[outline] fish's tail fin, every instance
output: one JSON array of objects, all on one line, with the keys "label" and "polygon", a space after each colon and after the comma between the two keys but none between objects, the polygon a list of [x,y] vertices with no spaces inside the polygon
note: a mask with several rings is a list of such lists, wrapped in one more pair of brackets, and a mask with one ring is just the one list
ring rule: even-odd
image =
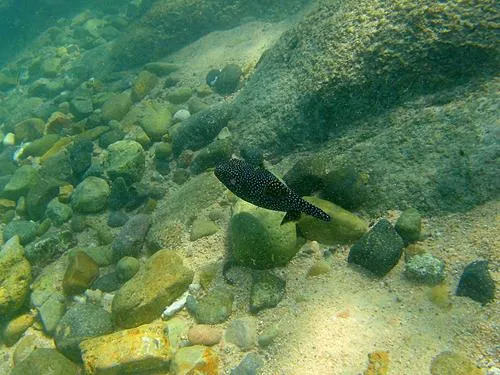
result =
[{"label": "fish's tail fin", "polygon": [[302,210],[305,213],[309,215],[319,219],[323,221],[329,222],[331,219],[330,215],[325,212],[318,207],[317,207],[313,205],[308,202],[306,202],[306,203]]}]

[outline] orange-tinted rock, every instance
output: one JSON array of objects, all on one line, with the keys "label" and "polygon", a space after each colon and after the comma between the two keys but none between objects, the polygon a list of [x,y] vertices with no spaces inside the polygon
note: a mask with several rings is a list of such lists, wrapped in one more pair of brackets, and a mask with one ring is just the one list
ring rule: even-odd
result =
[{"label": "orange-tinted rock", "polygon": [[190,342],[194,345],[200,344],[201,345],[211,346],[219,343],[222,337],[222,331],[220,328],[209,325],[199,324],[201,325],[196,325],[190,328],[188,332],[188,338]]},{"label": "orange-tinted rock", "polygon": [[200,345],[195,345],[193,346],[180,348],[177,352],[175,356],[170,369],[171,373],[178,375],[198,374],[209,375],[215,375],[219,374],[219,359],[217,353],[208,347]]}]

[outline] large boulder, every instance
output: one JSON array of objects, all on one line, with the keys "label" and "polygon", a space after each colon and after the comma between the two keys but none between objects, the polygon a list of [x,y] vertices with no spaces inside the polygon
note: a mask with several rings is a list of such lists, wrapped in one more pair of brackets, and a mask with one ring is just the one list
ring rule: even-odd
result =
[{"label": "large boulder", "polygon": [[118,326],[125,327],[135,327],[145,323],[149,323],[160,316],[165,307],[169,305],[184,293],[193,280],[193,272],[184,265],[181,258],[173,251],[165,250],[160,250],[154,254],[138,272],[118,290],[113,300],[112,307],[112,313],[114,321]]}]

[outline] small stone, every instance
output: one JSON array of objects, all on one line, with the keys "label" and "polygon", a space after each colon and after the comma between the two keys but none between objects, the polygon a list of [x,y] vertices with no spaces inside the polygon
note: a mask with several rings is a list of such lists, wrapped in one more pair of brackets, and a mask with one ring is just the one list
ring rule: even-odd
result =
[{"label": "small stone", "polygon": [[4,241],[7,241],[13,237],[17,235],[19,239],[21,245],[25,245],[33,241],[36,237],[38,226],[36,222],[24,220],[13,220],[6,225],[3,229],[3,237]]},{"label": "small stone", "polygon": [[17,169],[7,184],[4,188],[2,192],[2,196],[13,200],[17,200],[21,196],[25,195],[30,189],[38,184],[40,180],[40,176],[38,171],[33,167],[28,165],[24,165]]},{"label": "small stone", "polygon": [[220,342],[222,335],[222,329],[208,325],[199,324],[201,325],[196,325],[190,328],[188,332],[188,338],[191,344],[195,345],[199,345],[212,346]]},{"label": "small stone", "polygon": [[475,261],[466,266],[460,279],[456,292],[456,296],[465,296],[483,304],[493,301],[495,297],[495,283],[488,270],[488,261]]},{"label": "small stone", "polygon": [[231,321],[225,333],[225,340],[230,343],[237,345],[240,349],[245,351],[251,349],[255,346],[257,338],[256,327],[256,323],[254,318],[248,317],[246,318],[236,319]]},{"label": "small stone", "polygon": [[202,266],[199,271],[199,280],[200,284],[204,290],[208,290],[212,282],[215,278],[219,267],[217,263],[210,263]]},{"label": "small stone", "polygon": [[93,106],[92,99],[88,96],[77,96],[70,101],[70,108],[71,112],[78,121],[84,118],[89,116],[93,111]]},{"label": "small stone", "polygon": [[171,143],[161,142],[155,145],[155,158],[158,160],[165,160],[169,159],[172,153],[172,147]]},{"label": "small stone", "polygon": [[395,229],[405,242],[405,244],[411,243],[419,240],[421,235],[421,215],[415,208],[411,208],[404,211],[396,222]]},{"label": "small stone", "polygon": [[5,326],[3,333],[3,340],[6,345],[10,347],[16,343],[21,337],[26,330],[33,324],[34,320],[33,315],[29,314],[23,314],[12,320]]},{"label": "small stone", "polygon": [[181,104],[185,102],[193,95],[193,91],[191,88],[187,87],[181,87],[177,89],[176,89],[168,94],[167,98],[171,103],[176,104]]},{"label": "small stone", "polygon": [[74,210],[81,213],[94,213],[102,211],[107,206],[108,198],[110,194],[110,189],[108,184],[105,180],[98,177],[90,176],[77,185],[76,189],[75,189],[71,199],[71,203]]},{"label": "small stone", "polygon": [[249,375],[260,374],[259,370],[264,366],[264,362],[262,358],[255,352],[250,353],[246,354],[237,367],[233,368],[230,373],[232,375]]},{"label": "small stone", "polygon": [[102,118],[106,121],[115,120],[120,121],[127,113],[132,105],[132,101],[129,93],[125,92],[120,94],[116,94],[112,96],[103,104],[102,109]]},{"label": "small stone", "polygon": [[65,204],[61,203],[58,198],[53,198],[47,206],[46,212],[46,216],[53,222],[55,226],[60,226],[71,219],[72,214],[72,210],[70,206]]},{"label": "small stone", "polygon": [[99,274],[99,266],[92,258],[82,251],[77,251],[71,258],[63,279],[63,287],[65,294],[70,295],[79,294],[89,287]]},{"label": "small stone", "polygon": [[118,261],[116,268],[117,277],[122,281],[126,281],[132,278],[136,274],[139,269],[140,265],[139,261],[135,257],[125,256]]},{"label": "small stone", "polygon": [[143,148],[139,143],[132,140],[123,140],[111,144],[108,148],[108,153],[105,162],[105,171],[109,177],[113,180],[119,177],[124,177],[125,182],[129,184],[135,182],[140,181],[145,170],[145,153]]},{"label": "small stone", "polygon": [[113,241],[112,244],[114,259],[117,260],[125,256],[138,256],[143,245],[148,231],[151,225],[151,218],[147,215],[143,214],[139,214],[133,216],[127,221]]},{"label": "small stone", "polygon": [[193,223],[192,226],[190,238],[191,241],[195,241],[200,238],[204,237],[209,236],[217,232],[219,228],[213,221],[209,220],[196,219]]},{"label": "small stone", "polygon": [[250,297],[250,310],[252,313],[256,313],[264,309],[276,307],[284,296],[286,282],[282,279],[268,271],[254,271],[253,276],[253,282]]},{"label": "small stone", "polygon": [[189,110],[183,109],[179,109],[181,110],[176,111],[173,116],[173,121],[174,123],[181,122],[184,120],[185,120],[190,117],[191,114],[190,114]]},{"label": "small stone", "polygon": [[54,293],[49,296],[37,309],[41,321],[45,332],[50,335],[53,335],[58,324],[61,319],[64,315],[66,311],[65,300],[64,296]]},{"label": "small stone", "polygon": [[406,264],[404,273],[407,278],[411,280],[430,285],[435,285],[441,282],[444,278],[444,262],[429,253],[425,253],[425,254],[413,256]]},{"label": "small stone", "polygon": [[135,81],[132,87],[131,98],[134,103],[141,100],[154,88],[158,81],[158,77],[154,74],[146,70],[140,72]]},{"label": "small stone", "polygon": [[181,375],[199,374],[208,375],[219,375],[219,359],[216,352],[209,347],[198,345],[193,345],[195,346],[183,347],[178,350],[172,362],[170,370],[172,374]]},{"label": "small stone", "polygon": [[323,260],[318,260],[320,261],[317,261],[312,265],[308,271],[307,276],[316,276],[327,273],[329,272],[331,268],[330,264]]},{"label": "small stone", "polygon": [[214,289],[203,298],[198,301],[191,296],[188,296],[187,303],[187,308],[194,316],[197,322],[204,324],[218,324],[227,320],[231,314],[234,297],[233,293],[228,289],[223,287],[219,287]]}]

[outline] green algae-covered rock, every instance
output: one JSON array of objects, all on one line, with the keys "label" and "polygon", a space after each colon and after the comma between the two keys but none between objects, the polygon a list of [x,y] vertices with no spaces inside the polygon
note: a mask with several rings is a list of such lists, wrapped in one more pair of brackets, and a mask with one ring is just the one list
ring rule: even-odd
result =
[{"label": "green algae-covered rock", "polygon": [[160,250],[154,254],[136,274],[120,288],[113,299],[112,308],[112,312],[113,318],[116,324],[121,327],[135,327],[152,321],[160,316],[165,307],[169,305],[173,302],[185,292],[193,279],[193,272],[183,265],[183,261],[174,251],[164,250]]},{"label": "green algae-covered rock", "polygon": [[252,313],[256,313],[264,309],[275,307],[281,300],[284,297],[286,284],[284,280],[268,271],[254,271],[253,276],[253,282],[250,297],[250,310]]},{"label": "green algae-covered rock", "polygon": [[48,203],[46,211],[46,215],[56,226],[60,226],[64,223],[70,220],[72,215],[72,210],[70,206],[66,204],[60,202],[58,198],[54,198]]},{"label": "green algae-covered rock", "polygon": [[14,174],[4,188],[2,195],[7,198],[15,200],[21,196],[26,194],[32,187],[37,185],[40,180],[40,176],[38,171],[33,167],[28,165],[24,165],[16,170]]},{"label": "green algae-covered rock", "polygon": [[143,147],[138,142],[130,140],[123,140],[111,144],[108,148],[108,153],[105,162],[105,171],[109,177],[113,180],[119,177],[123,177],[126,182],[129,183],[137,182],[141,179],[145,169],[145,153]]},{"label": "green algae-covered rock", "polygon": [[138,259],[130,256],[125,256],[119,260],[116,266],[116,271],[118,279],[122,281],[126,281],[132,278],[138,271],[140,267],[140,263]]},{"label": "green algae-covered rock", "polygon": [[227,320],[232,312],[234,296],[232,291],[224,287],[217,287],[212,290],[204,297],[198,300],[191,296],[188,296],[187,301],[187,308],[194,316],[197,322],[201,324],[218,324]]},{"label": "green algae-covered rock", "polygon": [[137,102],[141,100],[154,88],[158,81],[158,77],[154,74],[147,70],[145,70],[140,72],[135,81],[133,85],[131,94],[131,98],[133,102]]},{"label": "green algae-covered rock", "polygon": [[327,222],[321,221],[311,216],[303,214],[297,223],[297,227],[301,235],[310,240],[314,240],[328,245],[349,243],[358,240],[368,229],[368,223],[346,210],[328,201],[315,197],[304,197],[305,200],[320,208],[331,216],[331,221]]},{"label": "green algae-covered rock", "polygon": [[206,147],[201,150],[194,158],[190,167],[191,173],[198,174],[210,168],[215,167],[219,163],[230,158],[232,153],[232,146],[230,138],[224,139],[218,139],[213,142]]},{"label": "green algae-covered rock", "polygon": [[3,230],[3,237],[4,241],[6,241],[13,237],[17,235],[22,246],[29,243],[35,239],[37,234],[38,223],[32,221],[22,220],[13,220],[6,225]]},{"label": "green algae-covered rock", "polygon": [[97,277],[99,273],[99,265],[88,255],[82,251],[76,251],[70,258],[68,266],[64,275],[62,286],[66,295],[72,295],[81,293],[87,289]]},{"label": "green algae-covered rock", "polygon": [[50,375],[75,375],[79,374],[79,370],[76,364],[75,364],[56,350],[47,348],[35,348],[31,354],[25,359],[16,365],[12,370],[11,375],[41,374]]},{"label": "green algae-covered rock", "polygon": [[0,316],[9,316],[15,313],[23,304],[30,291],[30,284],[32,279],[30,263],[25,259],[23,247],[20,245],[18,236],[14,236],[9,241],[4,244],[0,253]]},{"label": "green algae-covered rock", "polygon": [[29,118],[22,121],[18,123],[14,126],[14,130],[15,138],[17,142],[21,142],[32,141],[39,138],[43,133],[45,123],[42,119],[34,117],[36,118]]},{"label": "green algae-covered rock", "polygon": [[26,197],[26,206],[29,218],[33,220],[38,220],[42,218],[45,213],[48,203],[58,194],[59,190],[59,185],[56,181],[49,179],[41,179],[37,185],[32,187],[29,191]]},{"label": "green algae-covered rock", "polygon": [[399,235],[402,237],[406,244],[419,240],[421,233],[421,217],[418,211],[414,208],[410,208],[405,210],[398,219],[395,225],[395,228]]},{"label": "green algae-covered rock", "polygon": [[103,104],[102,109],[102,118],[106,121],[115,120],[119,121],[126,115],[132,105],[132,101],[128,92],[124,92],[122,93],[113,95]]},{"label": "green algae-covered rock", "polygon": [[60,138],[60,136],[56,134],[48,134],[40,138],[35,140],[24,147],[20,158],[26,158],[29,156],[41,156],[47,152]]},{"label": "green algae-covered rock", "polygon": [[181,104],[185,102],[193,95],[193,91],[191,88],[187,87],[180,87],[171,92],[167,95],[168,100],[172,103],[175,104]]},{"label": "green algae-covered rock", "polygon": [[148,71],[150,72],[161,76],[169,74],[179,69],[180,67],[179,65],[171,63],[163,62],[152,62],[145,64],[144,68]]},{"label": "green algae-covered rock", "polygon": [[72,195],[71,203],[74,210],[81,213],[93,213],[101,211],[106,207],[109,195],[110,195],[110,189],[108,184],[105,180],[98,177],[90,176],[81,182],[75,189]]},{"label": "green algae-covered rock", "polygon": [[100,336],[111,333],[113,329],[113,325],[110,314],[99,306],[89,303],[76,303],[64,315],[56,328],[54,337],[57,349],[67,357],[76,362],[81,362],[81,354],[79,346],[80,342],[93,337]]},{"label": "green algae-covered rock", "polygon": [[160,141],[167,132],[171,124],[172,120],[172,116],[170,111],[168,107],[152,103],[148,103],[144,105],[142,115],[139,121],[142,128],[151,140],[156,141]]},{"label": "green algae-covered rock", "polygon": [[241,200],[234,206],[234,214],[230,221],[230,250],[232,255],[238,264],[256,269],[266,269],[285,265],[298,251],[295,223],[289,222],[282,225],[283,213],[269,210],[255,206]]},{"label": "green algae-covered rock", "polygon": [[367,269],[378,276],[383,276],[391,270],[396,265],[400,258],[402,253],[404,244],[401,238],[394,229],[389,221],[385,219],[381,219],[351,247],[348,258],[348,262],[357,264]]}]

